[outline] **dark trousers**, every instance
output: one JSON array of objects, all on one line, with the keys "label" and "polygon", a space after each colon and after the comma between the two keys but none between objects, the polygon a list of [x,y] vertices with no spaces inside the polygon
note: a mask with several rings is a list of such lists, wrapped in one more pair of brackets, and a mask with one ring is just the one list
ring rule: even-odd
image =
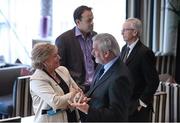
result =
[{"label": "dark trousers", "polygon": [[152,107],[148,107],[146,108],[142,107],[140,111],[136,110],[135,111],[132,115],[130,115],[128,119],[130,123],[131,122],[151,122],[152,118],[151,120],[152,112]]},{"label": "dark trousers", "polygon": [[79,111],[81,123],[86,122],[87,118],[87,115],[84,113],[80,111]]},{"label": "dark trousers", "polygon": [[73,111],[67,110],[68,123],[69,122],[77,122],[77,119],[75,111]]}]

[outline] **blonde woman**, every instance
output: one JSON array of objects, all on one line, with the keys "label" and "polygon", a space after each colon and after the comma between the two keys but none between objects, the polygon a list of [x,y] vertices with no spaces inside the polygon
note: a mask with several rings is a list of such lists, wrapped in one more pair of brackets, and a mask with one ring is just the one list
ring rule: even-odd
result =
[{"label": "blonde woman", "polygon": [[32,67],[36,69],[30,80],[30,92],[32,97],[33,103],[33,107],[35,115],[35,117],[34,121],[37,122],[73,122],[77,121],[77,111],[73,110],[68,104],[68,100],[73,100],[73,97],[79,92],[81,92],[81,90],[74,81],[70,75],[68,70],[63,66],[60,66],[60,56],[58,55],[58,51],[56,46],[48,43],[40,43],[35,45],[32,51]]}]

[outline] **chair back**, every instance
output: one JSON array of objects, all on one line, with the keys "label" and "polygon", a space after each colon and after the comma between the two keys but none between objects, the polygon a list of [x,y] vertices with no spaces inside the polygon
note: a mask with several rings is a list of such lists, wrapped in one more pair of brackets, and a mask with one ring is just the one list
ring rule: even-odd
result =
[{"label": "chair back", "polygon": [[29,116],[33,115],[32,104],[32,99],[30,93],[30,76],[21,76],[23,77],[18,77],[18,78],[14,86],[14,93],[13,97],[14,103],[14,116],[20,116],[22,117]]}]

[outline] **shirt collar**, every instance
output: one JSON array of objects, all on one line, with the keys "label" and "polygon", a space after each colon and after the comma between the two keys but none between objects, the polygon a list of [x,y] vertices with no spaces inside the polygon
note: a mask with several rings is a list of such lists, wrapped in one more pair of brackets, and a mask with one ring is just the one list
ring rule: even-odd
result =
[{"label": "shirt collar", "polygon": [[118,56],[116,57],[110,61],[106,64],[104,66],[104,70],[105,68],[104,73],[115,63],[115,62],[118,58]]},{"label": "shirt collar", "polygon": [[82,35],[82,34],[77,26],[75,28],[75,36],[79,36]]},{"label": "shirt collar", "polygon": [[129,45],[127,45],[130,49],[130,51],[134,48],[137,43],[139,39],[138,37],[136,41]]},{"label": "shirt collar", "polygon": [[[79,28],[76,26],[75,29],[75,34],[76,38],[77,36],[81,36],[84,37]],[[87,37],[91,37],[92,36],[92,32],[89,33],[91,34]]]}]

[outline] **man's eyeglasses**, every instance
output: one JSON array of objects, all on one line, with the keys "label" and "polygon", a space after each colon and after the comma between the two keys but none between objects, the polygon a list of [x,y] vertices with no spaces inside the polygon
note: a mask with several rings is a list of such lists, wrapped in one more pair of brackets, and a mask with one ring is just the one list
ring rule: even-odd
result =
[{"label": "man's eyeglasses", "polygon": [[122,33],[126,31],[132,30],[136,30],[132,28],[125,28],[127,29],[122,29],[121,31]]}]

